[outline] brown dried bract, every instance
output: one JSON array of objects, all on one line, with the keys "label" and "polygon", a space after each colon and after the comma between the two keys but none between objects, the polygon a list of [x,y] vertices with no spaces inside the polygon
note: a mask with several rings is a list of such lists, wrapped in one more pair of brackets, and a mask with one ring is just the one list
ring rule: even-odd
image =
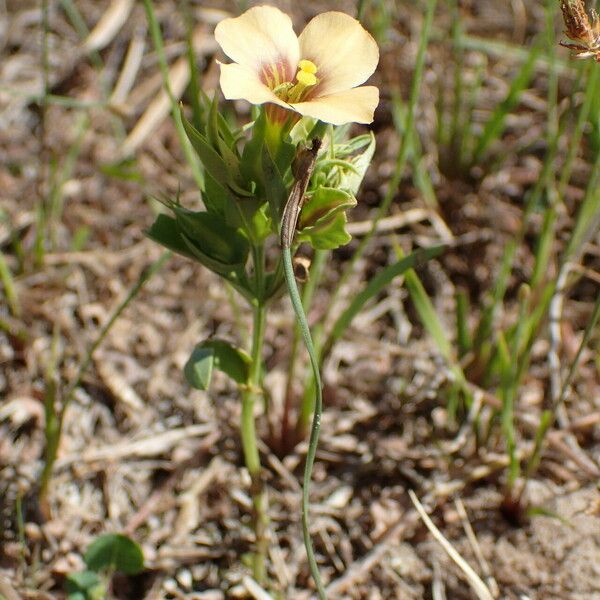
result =
[{"label": "brown dried bract", "polygon": [[566,28],[564,34],[575,43],[560,42],[561,45],[575,51],[577,58],[593,58],[600,63],[600,20],[597,12],[593,9],[590,11],[591,15],[591,21],[587,13],[584,0],[561,0],[561,8]]}]

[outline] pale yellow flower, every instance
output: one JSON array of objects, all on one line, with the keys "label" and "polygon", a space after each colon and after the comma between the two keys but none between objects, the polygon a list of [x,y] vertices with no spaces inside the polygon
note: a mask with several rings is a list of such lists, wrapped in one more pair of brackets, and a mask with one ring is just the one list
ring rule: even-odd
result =
[{"label": "pale yellow flower", "polygon": [[221,65],[220,84],[226,99],[244,99],[253,104],[271,103],[286,109],[336,125],[352,122],[370,123],[379,100],[379,90],[373,86],[360,86],[373,74],[379,59],[379,51],[376,42],[357,20],[342,12],[328,12],[318,15],[309,22],[300,36],[296,36],[290,17],[272,6],[259,6],[250,9],[238,17],[225,19],[218,24],[215,31],[216,40],[228,57],[235,62]]}]

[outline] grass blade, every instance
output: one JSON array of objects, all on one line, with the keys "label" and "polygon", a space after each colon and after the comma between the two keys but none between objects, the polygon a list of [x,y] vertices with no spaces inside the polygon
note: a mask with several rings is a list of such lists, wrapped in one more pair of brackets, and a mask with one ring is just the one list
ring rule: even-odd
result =
[{"label": "grass blade", "polygon": [[485,126],[482,134],[478,141],[474,153],[474,160],[482,160],[490,144],[500,136],[504,128],[507,116],[518,104],[521,94],[529,83],[533,74],[537,58],[540,52],[539,46],[533,48],[529,53],[526,60],[513,80],[506,97],[495,109]]},{"label": "grass blade", "polygon": [[416,251],[392,264],[381,271],[370,280],[368,284],[353,300],[337,319],[331,331],[323,348],[322,357],[325,356],[335,341],[341,337],[354,318],[368,301],[379,293],[395,278],[402,274],[406,275],[408,270],[412,269],[432,258],[440,254],[443,249],[442,245],[432,248]]}]

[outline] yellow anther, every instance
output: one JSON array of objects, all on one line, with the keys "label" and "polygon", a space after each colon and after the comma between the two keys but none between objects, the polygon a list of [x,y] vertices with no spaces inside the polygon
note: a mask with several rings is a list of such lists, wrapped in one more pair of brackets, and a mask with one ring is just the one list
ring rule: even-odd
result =
[{"label": "yellow anther", "polygon": [[314,86],[317,82],[317,78],[313,73],[302,70],[299,70],[296,76],[297,81],[304,86],[308,87],[309,86]]},{"label": "yellow anther", "polygon": [[317,72],[317,66],[311,61],[306,59],[302,59],[301,61],[300,59],[298,66],[300,70],[301,71],[305,73],[314,74]]}]

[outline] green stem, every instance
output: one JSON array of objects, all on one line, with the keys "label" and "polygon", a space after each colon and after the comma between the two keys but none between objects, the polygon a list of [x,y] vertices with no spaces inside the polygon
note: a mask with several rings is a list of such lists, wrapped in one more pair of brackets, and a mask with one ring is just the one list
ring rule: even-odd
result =
[{"label": "green stem", "polygon": [[266,557],[268,549],[267,527],[268,523],[267,508],[267,498],[261,478],[261,465],[258,449],[256,427],[254,411],[256,401],[263,397],[261,382],[262,362],[262,353],[266,321],[266,307],[261,298],[264,281],[264,253],[262,247],[254,247],[254,275],[257,299],[253,307],[253,326],[250,373],[247,385],[242,390],[241,437],[245,463],[251,478],[251,490],[254,512],[254,523],[256,551],[253,557],[253,576],[260,585],[266,580]]},{"label": "green stem", "polygon": [[39,500],[40,508],[45,519],[51,519],[51,512],[48,493],[54,465],[57,457],[62,431],[64,419],[64,411],[57,411],[56,403],[57,399],[57,387],[54,379],[47,382],[44,400],[45,424],[45,437],[46,443],[44,455],[44,464],[40,481]]},{"label": "green stem", "polygon": [[21,307],[18,294],[16,290],[12,273],[3,253],[0,250],[0,283],[2,283],[4,288],[4,293],[10,312],[14,317],[19,318],[21,315]]},{"label": "green stem", "polygon": [[264,337],[266,310],[262,304],[258,304],[254,307],[253,322],[253,337],[251,355],[251,369],[248,384],[244,390],[242,396],[241,432],[245,463],[252,478],[260,476],[260,460],[258,450],[254,414],[255,401],[261,396],[260,383],[261,354]]},{"label": "green stem", "polygon": [[315,582],[320,600],[326,600],[327,596],[321,580],[310,535],[309,524],[309,500],[311,476],[315,458],[319,435],[322,410],[322,386],[317,358],[310,331],[296,283],[292,262],[290,247],[282,247],[284,271],[290,298],[310,358],[315,384],[315,401],[313,417],[303,479],[302,508],[302,524],[304,541],[311,574]]},{"label": "green stem", "polygon": [[[309,421],[314,409],[314,393],[303,395],[300,411],[296,418],[296,435],[290,440],[289,422],[294,398],[293,390],[298,354],[298,348],[301,332],[298,322],[295,328],[289,364],[286,389],[284,413],[282,418],[281,441],[281,446],[284,454],[294,445],[299,438],[297,434],[301,433],[301,439],[307,430]],[[316,288],[321,279],[326,262],[330,251],[322,250],[317,250],[314,255],[309,278],[302,292],[302,303],[305,314],[309,311]],[[315,338],[315,345],[318,349],[318,343]],[[300,417],[306,414],[305,418]]]}]

